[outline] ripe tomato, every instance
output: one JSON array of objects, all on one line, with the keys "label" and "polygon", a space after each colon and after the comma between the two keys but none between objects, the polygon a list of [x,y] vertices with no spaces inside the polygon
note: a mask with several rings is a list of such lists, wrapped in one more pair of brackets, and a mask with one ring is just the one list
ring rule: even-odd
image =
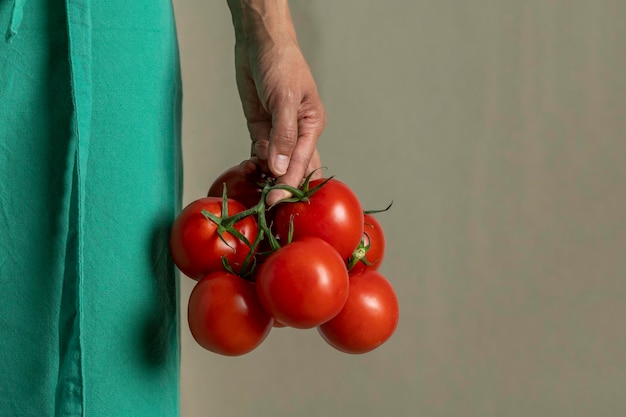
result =
[{"label": "ripe tomato", "polygon": [[[293,241],[305,236],[316,236],[331,244],[337,251],[343,260],[347,260],[358,246],[363,234],[363,210],[357,197],[347,185],[335,179],[331,179],[306,201],[291,203],[281,203],[276,207],[275,222],[276,233],[283,241],[287,240],[290,219],[293,219]],[[310,182],[310,189],[321,183],[325,179],[318,179]]]},{"label": "ripe tomato", "polygon": [[396,329],[399,318],[399,305],[394,291],[390,283],[378,271],[366,270],[361,274],[351,275],[348,299],[343,309],[334,318],[318,327],[319,332],[326,342],[335,348],[346,353],[359,354],[373,350],[389,339]]},{"label": "ripe tomato", "polygon": [[306,237],[282,247],[268,257],[258,270],[256,284],[259,298],[266,309],[281,324],[297,328],[311,328],[330,320],[344,307],[348,293],[348,274],[344,262],[334,248],[324,241],[315,237]]},{"label": "ripe tomato", "polygon": [[349,270],[350,274],[357,274],[369,269],[377,270],[382,262],[384,257],[385,247],[385,239],[382,227],[372,214],[364,214],[364,231],[363,235],[362,246],[368,250],[353,254],[353,256],[362,256]]},{"label": "ripe tomato", "polygon": [[240,165],[235,165],[220,174],[211,185],[208,191],[208,196],[218,197],[222,197],[224,184],[226,185],[227,191],[227,197],[241,202],[246,208],[250,208],[256,205],[259,201],[261,197],[262,189],[261,185],[264,181],[260,171],[252,171],[246,170]]},{"label": "ripe tomato", "polygon": [[[216,223],[206,218],[202,212],[204,209],[218,217],[222,217],[222,199],[217,197],[205,197],[191,203],[185,207],[174,221],[170,236],[170,250],[174,261],[178,268],[186,275],[197,280],[210,272],[223,269],[221,257],[225,256],[232,268],[238,272],[251,249],[244,242],[227,232],[222,233],[223,241],[218,234],[218,227]],[[250,243],[254,242],[258,233],[258,227],[256,221],[253,217],[247,217],[233,225],[234,229],[243,235]],[[246,209],[242,204],[234,200],[228,199],[228,215],[231,216]]]},{"label": "ripe tomato", "polygon": [[230,356],[238,356],[249,352],[259,346],[269,333],[273,324],[273,319],[261,305],[257,296],[254,284],[225,271],[212,272],[197,282],[191,294],[188,305],[188,322],[190,330],[195,340],[206,349],[219,354]]}]

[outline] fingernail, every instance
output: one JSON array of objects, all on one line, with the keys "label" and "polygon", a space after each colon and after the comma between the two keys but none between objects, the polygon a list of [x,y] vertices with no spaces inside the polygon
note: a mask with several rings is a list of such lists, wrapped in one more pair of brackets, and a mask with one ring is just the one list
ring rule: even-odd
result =
[{"label": "fingernail", "polygon": [[260,159],[265,160],[267,159],[268,146],[269,142],[266,140],[259,140],[254,143],[256,154]]},{"label": "fingernail", "polygon": [[256,169],[256,165],[250,160],[245,160],[241,162],[239,166],[242,171],[246,174],[250,174],[254,172]]},{"label": "fingernail", "polygon": [[287,170],[289,162],[289,157],[285,155],[280,155],[280,154],[276,156],[274,163],[275,168],[277,172],[275,174],[279,176],[285,174]]}]

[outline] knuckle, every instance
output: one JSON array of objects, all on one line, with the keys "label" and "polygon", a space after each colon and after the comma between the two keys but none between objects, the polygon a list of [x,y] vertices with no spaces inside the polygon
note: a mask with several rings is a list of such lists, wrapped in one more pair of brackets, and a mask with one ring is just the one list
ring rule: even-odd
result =
[{"label": "knuckle", "polygon": [[297,91],[294,89],[288,88],[284,88],[273,92],[273,93],[268,96],[268,103],[269,107],[274,109],[279,108],[285,106],[289,106],[294,105],[299,101]]}]

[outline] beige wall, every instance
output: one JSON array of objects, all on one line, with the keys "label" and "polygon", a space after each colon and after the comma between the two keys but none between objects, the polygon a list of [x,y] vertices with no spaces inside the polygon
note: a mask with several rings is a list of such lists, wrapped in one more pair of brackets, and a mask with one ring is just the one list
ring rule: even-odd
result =
[{"label": "beige wall", "polygon": [[[626,75],[626,1],[519,0],[386,0],[293,0],[291,4],[299,35],[327,108],[329,121],[319,146],[328,171],[353,187],[368,208],[379,208],[394,200],[392,211],[379,217],[387,233],[388,253],[382,270],[394,284],[401,302],[401,320],[395,337],[380,349],[364,356],[347,356],[329,348],[314,331],[275,330],[259,349],[241,358],[224,358],[200,349],[193,341],[186,326],[185,308],[193,283],[186,278],[182,284],[183,337],[182,416],[249,417],[368,417],[391,416],[492,417],[619,416],[626,411]],[[203,195],[213,178],[225,168],[244,159],[250,146],[234,82],[231,20],[224,1],[176,0],[184,81],[185,203]]]}]

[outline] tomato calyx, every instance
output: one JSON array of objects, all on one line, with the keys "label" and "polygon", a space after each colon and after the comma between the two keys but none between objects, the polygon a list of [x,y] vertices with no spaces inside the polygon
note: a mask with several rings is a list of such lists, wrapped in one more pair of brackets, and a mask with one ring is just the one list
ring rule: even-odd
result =
[{"label": "tomato calyx", "polygon": [[215,224],[217,228],[217,234],[224,244],[234,250],[236,249],[223,237],[225,232],[235,237],[249,247],[250,249],[242,265],[241,271],[238,273],[232,268],[226,256],[222,256],[222,265],[225,270],[233,274],[246,278],[254,269],[255,264],[254,253],[262,237],[263,229],[259,230],[259,233],[253,243],[234,227],[234,225],[245,218],[255,214],[256,210],[253,208],[242,211],[231,216],[228,215],[228,199],[227,195],[226,184],[223,185],[222,201],[221,216],[218,216],[205,209],[201,210],[201,214],[209,221]]},{"label": "tomato calyx", "polygon": [[[352,270],[357,263],[361,262],[368,266],[373,265],[367,260],[366,256],[371,246],[369,243],[369,236],[365,231],[364,236],[358,246],[355,250],[352,255],[348,260],[347,267],[348,271]],[[365,241],[365,237],[368,237],[366,245]]]},{"label": "tomato calyx", "polygon": [[[364,230],[363,236],[359,244],[352,254],[348,259],[347,266],[348,271],[352,271],[357,264],[361,263],[367,266],[373,266],[374,264],[367,259],[367,255],[371,248],[372,237]],[[364,210],[364,214],[367,219],[367,216],[388,211],[394,202],[392,200],[386,208],[377,210]],[[375,225],[369,224],[366,219],[365,226],[373,226]]]},{"label": "tomato calyx", "polygon": [[234,249],[225,239],[223,235],[225,233],[231,234],[243,242],[249,247],[252,248],[251,242],[242,234],[233,227],[234,224],[254,213],[255,211],[251,209],[243,211],[232,216],[228,216],[228,199],[226,191],[226,185],[224,184],[222,199],[221,217],[214,214],[205,209],[201,210],[202,215],[208,220],[214,223],[217,227],[217,231],[218,235],[223,242],[232,249]]}]

